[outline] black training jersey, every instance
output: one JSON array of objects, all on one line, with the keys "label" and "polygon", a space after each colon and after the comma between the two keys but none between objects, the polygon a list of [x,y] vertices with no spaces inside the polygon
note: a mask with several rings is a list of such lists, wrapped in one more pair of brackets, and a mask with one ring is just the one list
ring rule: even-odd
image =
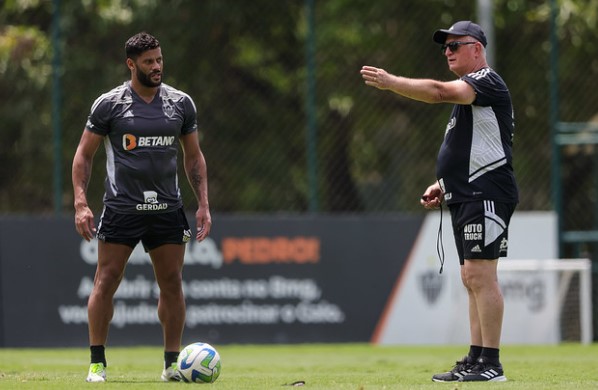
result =
[{"label": "black training jersey", "polygon": [[182,207],[177,171],[178,140],[180,136],[197,130],[196,108],[190,96],[167,85],[162,84],[152,102],[147,104],[132,89],[129,81],[102,95],[94,102],[85,129],[103,136],[107,159],[105,184],[104,205],[119,213],[157,213],[173,211]]},{"label": "black training jersey", "polygon": [[475,101],[470,105],[455,105],[445,133],[445,137],[439,151],[436,171],[438,180],[444,193],[444,198],[448,204],[478,200],[491,200],[509,203],[518,203],[518,191],[512,165],[512,142],[514,126],[514,116],[510,94],[506,85],[500,76],[490,68],[484,68],[476,72],[465,75],[461,79],[471,85],[476,93]]}]

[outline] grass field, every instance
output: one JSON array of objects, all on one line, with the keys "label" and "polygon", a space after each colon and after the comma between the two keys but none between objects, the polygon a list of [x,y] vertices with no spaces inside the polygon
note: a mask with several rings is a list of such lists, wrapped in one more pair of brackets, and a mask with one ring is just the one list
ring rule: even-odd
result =
[{"label": "grass field", "polygon": [[107,348],[108,370],[108,383],[90,384],[84,382],[88,365],[89,352],[86,348],[56,349],[0,349],[0,389],[74,389],[99,387],[107,389],[159,389],[201,386],[215,390],[273,389],[286,388],[282,385],[301,380],[305,381],[304,389],[351,389],[358,390],[381,389],[544,389],[598,389],[598,344],[587,346],[572,344],[552,346],[502,346],[501,358],[508,381],[500,383],[479,383],[467,384],[433,383],[430,378],[433,373],[444,371],[466,352],[464,347],[445,347],[377,346],[366,344],[307,344],[303,345],[234,345],[217,347],[222,359],[222,374],[214,384],[160,383],[162,356],[161,348],[152,347],[125,348],[113,347]]}]

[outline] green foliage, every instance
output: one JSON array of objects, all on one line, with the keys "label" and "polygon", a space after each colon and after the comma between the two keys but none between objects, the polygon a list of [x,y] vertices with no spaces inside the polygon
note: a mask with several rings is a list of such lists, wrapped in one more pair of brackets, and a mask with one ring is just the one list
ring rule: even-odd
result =
[{"label": "green foliage", "polygon": [[[40,166],[39,161],[51,161],[52,153],[50,131],[50,87],[49,76],[51,72],[51,49],[49,39],[38,26],[18,25],[5,25],[0,34],[0,102],[0,113],[2,133],[2,143],[0,143],[0,188],[6,189],[0,192],[0,203],[6,205],[9,201],[17,209],[27,207],[25,199],[44,208],[50,206],[47,188],[51,185],[51,166]],[[11,192],[7,189],[18,187],[18,191]],[[34,179],[22,181],[23,177]]]},{"label": "green foliage", "polygon": [[[106,0],[60,1],[60,34],[58,42],[52,42],[52,19],[56,2],[51,0],[7,0],[0,5],[0,107],[3,139],[0,151],[0,212],[43,212],[52,210],[53,143],[52,104],[60,104],[63,208],[71,211],[70,163],[94,98],[130,78],[124,62],[124,41],[142,29],[158,36],[165,58],[165,82],[191,94],[198,108],[201,144],[208,162],[211,207],[216,212],[306,212],[308,204],[307,159],[307,1],[178,0],[165,3],[155,0]],[[418,196],[433,180],[435,159],[450,110],[448,105],[426,105],[364,86],[358,73],[362,65],[376,65],[400,75],[447,80],[454,78],[430,37],[433,31],[460,19],[476,19],[475,1],[464,4],[451,0],[398,1],[330,0],[315,3],[315,81],[318,196],[322,212],[372,212],[419,211]],[[496,68],[510,87],[516,112],[515,167],[521,187],[521,210],[550,209],[550,2],[535,0],[494,0]],[[588,121],[594,114],[598,90],[587,87],[598,71],[598,49],[595,39],[598,0],[559,0],[560,118],[565,121]],[[98,211],[103,191],[104,159],[102,151],[96,157],[89,192],[91,204]],[[62,97],[53,103],[52,84],[53,49],[59,49]],[[189,187],[183,182],[181,186],[187,207],[196,207]]]}]

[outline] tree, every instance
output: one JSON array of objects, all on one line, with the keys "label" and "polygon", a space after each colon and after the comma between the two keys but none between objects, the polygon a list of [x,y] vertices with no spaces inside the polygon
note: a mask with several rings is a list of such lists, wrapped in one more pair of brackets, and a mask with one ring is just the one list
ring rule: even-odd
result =
[{"label": "tree", "polygon": [[[166,6],[155,0],[99,0],[80,2],[60,2],[63,37],[62,112],[64,210],[71,210],[70,164],[92,103],[98,95],[129,79],[124,60],[124,41],[143,29],[157,36],[163,46],[166,82],[191,94],[198,107],[201,142],[208,161],[211,205],[215,212],[306,212],[308,204],[306,145],[306,48],[307,30],[305,1],[174,0]],[[459,19],[476,18],[474,2],[456,10],[453,0],[395,1],[329,0],[315,3],[317,132],[319,173],[318,191],[322,212],[393,211],[419,211],[418,196],[434,178],[434,162],[451,107],[422,104],[364,87],[359,74],[362,64],[377,65],[400,75],[446,79],[453,78],[431,38],[432,32]],[[43,212],[52,210],[51,46],[50,31],[53,1],[8,0],[0,5],[0,93],[3,142],[0,148],[0,211],[8,212]],[[550,45],[550,4],[544,1],[495,0],[496,67],[510,87],[516,111],[515,168],[522,188],[520,209],[550,209],[549,55]],[[597,0],[559,0],[561,119],[569,121],[587,121],[594,113],[598,89],[587,87],[598,71],[595,35]],[[105,163],[100,152],[95,162],[89,190],[92,206],[100,208]],[[184,197],[191,198],[190,190],[183,184]]]}]

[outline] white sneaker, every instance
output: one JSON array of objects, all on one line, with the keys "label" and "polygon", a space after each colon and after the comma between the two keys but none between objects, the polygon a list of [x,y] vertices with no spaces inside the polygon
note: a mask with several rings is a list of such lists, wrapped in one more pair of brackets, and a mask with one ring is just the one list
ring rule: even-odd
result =
[{"label": "white sneaker", "polygon": [[86,379],[87,382],[105,382],[106,380],[106,371],[105,367],[103,363],[91,363],[90,366],[87,378]]},{"label": "white sneaker", "polygon": [[161,376],[162,381],[168,382],[170,381],[174,381],[178,382],[182,380],[180,374],[177,369],[177,364],[175,363],[171,363],[173,364],[169,367],[164,369]]}]

